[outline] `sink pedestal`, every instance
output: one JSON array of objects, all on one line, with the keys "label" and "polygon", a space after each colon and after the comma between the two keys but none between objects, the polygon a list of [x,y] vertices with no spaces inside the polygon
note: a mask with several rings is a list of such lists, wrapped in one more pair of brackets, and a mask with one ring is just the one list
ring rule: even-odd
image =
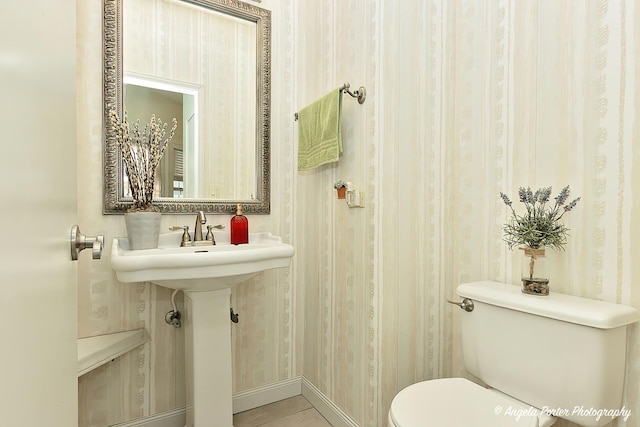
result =
[{"label": "sink pedestal", "polygon": [[185,349],[187,422],[186,427],[233,427],[231,337],[230,312],[230,287],[218,290],[208,291],[185,291]]}]

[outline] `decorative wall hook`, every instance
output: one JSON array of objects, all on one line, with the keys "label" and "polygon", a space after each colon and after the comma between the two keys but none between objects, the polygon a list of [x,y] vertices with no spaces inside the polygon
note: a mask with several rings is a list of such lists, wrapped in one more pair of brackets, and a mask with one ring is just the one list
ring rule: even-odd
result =
[{"label": "decorative wall hook", "polygon": [[347,81],[343,86],[341,90],[345,93],[349,94],[352,97],[357,98],[359,104],[363,104],[365,102],[366,96],[366,89],[362,86],[360,86],[358,90],[354,92],[353,93],[350,89],[350,85]]}]

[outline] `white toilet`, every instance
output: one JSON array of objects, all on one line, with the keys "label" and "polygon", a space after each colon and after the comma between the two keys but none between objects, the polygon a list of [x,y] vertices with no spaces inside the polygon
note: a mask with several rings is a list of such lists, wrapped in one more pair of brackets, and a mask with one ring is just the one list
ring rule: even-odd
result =
[{"label": "white toilet", "polygon": [[586,427],[601,427],[611,422],[614,411],[621,409],[625,370],[627,326],[640,320],[640,314],[632,307],[555,293],[543,297],[522,294],[519,287],[496,282],[484,281],[459,285],[457,291],[467,307],[472,304],[473,310],[461,312],[462,351],[466,370],[491,388],[486,388],[464,378],[437,379],[413,384],[400,391],[393,399],[388,416],[388,427],[495,427],[510,426],[547,427],[554,424],[557,416]]}]

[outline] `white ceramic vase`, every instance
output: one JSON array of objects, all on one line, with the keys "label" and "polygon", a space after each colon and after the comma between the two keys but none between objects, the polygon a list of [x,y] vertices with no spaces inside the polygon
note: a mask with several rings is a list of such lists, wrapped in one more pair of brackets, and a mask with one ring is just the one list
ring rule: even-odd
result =
[{"label": "white ceramic vase", "polygon": [[160,230],[161,213],[157,212],[134,212],[132,213],[125,213],[125,221],[130,249],[135,250],[157,248]]}]

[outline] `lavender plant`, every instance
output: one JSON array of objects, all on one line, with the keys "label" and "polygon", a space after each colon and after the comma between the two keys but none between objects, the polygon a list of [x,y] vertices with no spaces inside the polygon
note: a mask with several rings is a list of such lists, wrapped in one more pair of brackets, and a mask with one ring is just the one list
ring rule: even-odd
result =
[{"label": "lavender plant", "polygon": [[518,215],[515,211],[511,200],[504,193],[500,192],[502,200],[511,210],[512,215],[508,223],[503,226],[504,235],[503,239],[511,249],[516,245],[521,244],[536,249],[547,247],[563,250],[567,240],[569,229],[560,222],[565,213],[571,211],[580,199],[580,196],[567,204],[570,193],[569,186],[565,186],[555,198],[555,203],[547,205],[551,197],[552,187],[540,188],[534,192],[529,188],[519,187],[519,201],[525,204],[526,212],[522,215]]},{"label": "lavender plant", "polygon": [[122,121],[115,110],[110,110],[108,116],[110,124],[113,128],[117,145],[120,149],[128,178],[129,185],[133,200],[133,205],[128,212],[159,212],[158,208],[152,204],[156,170],[167,146],[173,137],[177,126],[176,118],[172,120],[173,125],[165,139],[168,123],[152,115],[149,123],[141,131],[139,119],[135,122],[131,130],[129,125],[126,110]]}]

